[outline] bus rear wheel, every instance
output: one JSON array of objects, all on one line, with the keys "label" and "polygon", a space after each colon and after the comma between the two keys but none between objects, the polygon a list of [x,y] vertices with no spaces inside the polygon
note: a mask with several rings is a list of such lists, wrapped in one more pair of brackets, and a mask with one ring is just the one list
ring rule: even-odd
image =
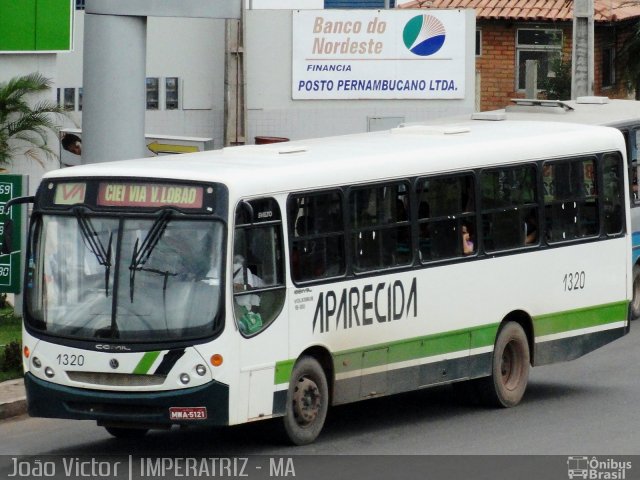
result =
[{"label": "bus rear wheel", "polygon": [[323,369],[315,358],[308,356],[302,356],[294,366],[287,395],[287,402],[284,420],[285,430],[290,441],[296,445],[303,445],[311,443],[316,439],[323,427],[327,413],[329,400],[327,379]]},{"label": "bus rear wheel", "polygon": [[634,320],[640,318],[640,265],[634,265],[633,270],[633,291],[632,289],[633,296],[631,304],[631,319]]},{"label": "bus rear wheel", "polygon": [[481,380],[480,386],[480,394],[484,401],[490,405],[501,407],[514,407],[522,400],[528,382],[530,361],[530,352],[526,334],[521,326],[515,322],[508,322],[500,331],[496,340],[494,350],[492,362],[492,376]]}]

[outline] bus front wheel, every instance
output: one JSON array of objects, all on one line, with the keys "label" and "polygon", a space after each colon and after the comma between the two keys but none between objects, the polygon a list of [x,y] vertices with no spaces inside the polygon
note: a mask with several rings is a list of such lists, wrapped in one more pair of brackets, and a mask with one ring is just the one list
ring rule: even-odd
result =
[{"label": "bus front wheel", "polygon": [[518,404],[523,397],[527,384],[529,375],[530,357],[529,346],[526,335],[522,327],[517,322],[508,322],[500,331],[496,340],[494,350],[492,362],[492,375],[482,380],[480,393],[487,404],[500,407],[512,407]]},{"label": "bus front wheel", "polygon": [[287,402],[284,420],[285,430],[290,441],[296,445],[303,445],[311,443],[316,439],[324,425],[327,413],[329,400],[327,379],[324,370],[315,358],[308,356],[303,356],[294,365],[287,395]]}]

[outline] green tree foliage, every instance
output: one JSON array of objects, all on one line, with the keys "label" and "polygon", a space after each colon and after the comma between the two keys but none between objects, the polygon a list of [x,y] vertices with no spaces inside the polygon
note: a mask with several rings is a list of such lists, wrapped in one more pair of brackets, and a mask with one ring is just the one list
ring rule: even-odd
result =
[{"label": "green tree foliage", "polygon": [[47,141],[51,134],[56,134],[59,128],[55,121],[64,115],[63,109],[53,102],[46,100],[33,101],[37,95],[47,92],[51,87],[51,81],[37,72],[27,75],[13,78],[7,82],[0,82],[0,165],[5,165],[11,162],[14,156],[21,153],[43,165],[43,161],[39,153],[44,152],[46,158],[56,158],[56,153],[48,146]]},{"label": "green tree foliage", "polygon": [[549,63],[549,72],[553,72],[553,74],[542,78],[539,82],[539,88],[548,100],[567,100],[571,98],[571,61],[563,61],[562,56],[556,56],[551,59]]},{"label": "green tree foliage", "polygon": [[640,100],[640,21],[638,21],[633,29],[631,34],[624,42],[620,52],[622,58],[626,61],[620,62],[622,69],[622,78],[626,83],[629,90],[635,90],[635,96],[636,100]]}]

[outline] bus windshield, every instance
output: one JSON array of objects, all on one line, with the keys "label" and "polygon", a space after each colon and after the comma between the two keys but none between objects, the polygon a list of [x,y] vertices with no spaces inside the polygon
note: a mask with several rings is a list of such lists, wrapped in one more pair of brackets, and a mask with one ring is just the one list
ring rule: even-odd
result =
[{"label": "bus windshield", "polygon": [[54,335],[87,340],[101,338],[127,342],[151,342],[208,336],[217,331],[220,322],[223,237],[223,222],[181,219],[167,210],[154,218],[101,216],[89,215],[82,209],[76,208],[73,215],[44,215],[36,221],[31,233],[31,252],[28,265],[27,300],[27,325]]}]

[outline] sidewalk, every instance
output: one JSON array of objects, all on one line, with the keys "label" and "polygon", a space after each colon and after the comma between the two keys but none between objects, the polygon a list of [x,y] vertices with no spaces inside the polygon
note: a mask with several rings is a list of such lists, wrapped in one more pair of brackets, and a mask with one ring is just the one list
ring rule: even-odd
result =
[{"label": "sidewalk", "polygon": [[0,420],[20,415],[25,414],[27,410],[25,387],[23,379],[16,379],[0,383]]}]

